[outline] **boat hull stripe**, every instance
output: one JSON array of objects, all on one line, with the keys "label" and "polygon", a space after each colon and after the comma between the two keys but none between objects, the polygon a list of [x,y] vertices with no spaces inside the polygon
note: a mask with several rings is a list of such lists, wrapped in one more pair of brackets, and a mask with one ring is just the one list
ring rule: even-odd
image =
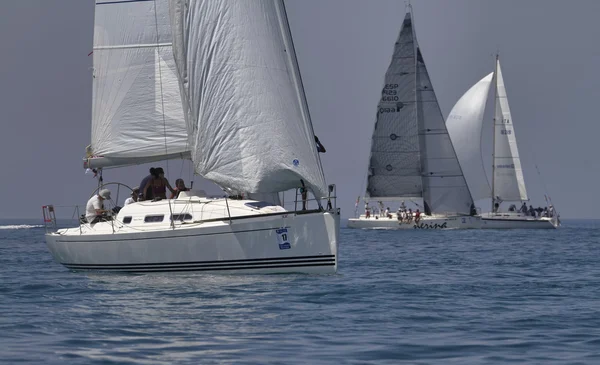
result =
[{"label": "boat hull stripe", "polygon": [[214,265],[210,266],[197,266],[175,267],[146,267],[124,268],[100,268],[93,266],[84,266],[72,267],[65,265],[67,268],[75,270],[92,270],[115,271],[121,271],[141,273],[144,272],[174,272],[191,271],[240,270],[272,269],[281,268],[310,267],[335,266],[335,262],[334,260],[330,262],[308,262],[308,261],[286,264],[278,262],[271,265],[250,265],[240,266],[240,264],[235,264],[219,266]]},{"label": "boat hull stripe", "polygon": [[[335,260],[335,255],[321,255],[317,256],[297,256],[291,257],[269,258],[246,259],[230,260],[202,261],[178,262],[150,263],[139,263],[117,264],[87,264],[63,263],[63,265],[71,267],[81,267],[79,266],[94,267],[116,268],[125,267],[139,267],[143,266],[148,267],[159,267],[171,265],[171,266],[192,265],[201,265],[232,264],[244,264],[265,261],[270,261],[276,263],[282,261],[298,261],[314,259],[319,260],[323,260],[327,259],[331,260]],[[268,262],[264,263],[268,265]]]}]

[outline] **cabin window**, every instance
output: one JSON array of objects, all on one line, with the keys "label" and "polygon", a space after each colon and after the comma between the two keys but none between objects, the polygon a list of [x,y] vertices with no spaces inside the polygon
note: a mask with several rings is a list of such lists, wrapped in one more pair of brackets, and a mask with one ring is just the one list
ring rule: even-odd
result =
[{"label": "cabin window", "polygon": [[131,215],[123,218],[123,223],[126,224],[127,224],[131,223],[132,219]]},{"label": "cabin window", "polygon": [[251,208],[256,209],[260,209],[269,206],[273,206],[273,204],[271,203],[266,202],[262,201],[258,201],[256,202],[251,202],[245,203],[245,205]]},{"label": "cabin window", "polygon": [[192,215],[186,213],[184,214],[173,214],[171,218],[172,221],[182,221],[180,222],[192,220]]},{"label": "cabin window", "polygon": [[164,215],[151,215],[145,217],[144,220],[145,223],[151,223],[162,222],[164,218]]}]

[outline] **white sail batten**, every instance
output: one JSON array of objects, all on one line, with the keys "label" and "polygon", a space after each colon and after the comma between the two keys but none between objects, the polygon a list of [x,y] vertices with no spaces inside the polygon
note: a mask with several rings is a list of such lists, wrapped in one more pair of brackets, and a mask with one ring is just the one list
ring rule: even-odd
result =
[{"label": "white sail batten", "polygon": [[168,0],[138,1],[98,0],[95,9],[93,102],[91,147],[86,167],[110,167],[140,163],[172,158],[189,158],[189,147],[175,64],[172,52]]},{"label": "white sail batten", "polygon": [[411,13],[407,12],[401,30],[395,45],[392,60],[385,76],[385,82],[378,108],[372,140],[366,196],[376,198],[389,200],[397,198],[422,198],[427,207],[426,211],[443,213],[447,212],[469,214],[473,202],[445,125],[444,120],[415,35]]},{"label": "white sail batten", "polygon": [[486,174],[482,156],[481,143],[484,113],[488,96],[494,74],[493,72],[483,78],[469,89],[458,101],[451,110],[446,122],[447,129],[455,148],[456,153],[461,164],[462,170],[474,200],[477,200],[491,197],[491,189]]},{"label": "white sail batten", "polygon": [[237,1],[233,0],[170,0],[174,39],[174,53],[181,81],[181,90],[192,146],[192,158],[197,173],[221,186],[249,193],[273,193],[300,187],[302,181],[318,196],[325,196],[327,191],[296,65],[286,20],[281,1],[270,0]]},{"label": "white sail batten", "polygon": [[503,201],[524,201],[528,200],[517,144],[514,127],[501,70],[499,61],[498,59],[496,67],[496,94],[495,103],[494,132],[494,156],[493,161],[494,167],[493,180],[493,198],[498,197]]}]

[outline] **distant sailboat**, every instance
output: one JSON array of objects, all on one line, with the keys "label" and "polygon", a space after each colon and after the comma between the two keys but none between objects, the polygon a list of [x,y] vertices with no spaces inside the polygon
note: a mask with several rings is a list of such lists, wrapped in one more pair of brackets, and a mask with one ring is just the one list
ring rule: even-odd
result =
[{"label": "distant sailboat", "polygon": [[475,216],[473,200],[471,196],[448,133],[415,33],[411,10],[406,13],[394,50],[392,61],[385,75],[385,82],[378,106],[372,139],[365,197],[365,204],[368,209],[378,208],[376,204],[383,204],[391,201],[404,206],[404,200],[411,202],[422,213],[420,221],[408,218],[399,210],[394,209],[388,214],[364,214],[349,220],[348,226],[352,228],[384,228],[397,229],[430,228],[445,229],[478,228],[481,222],[479,217]]},{"label": "distant sailboat", "polygon": [[[90,168],[114,167],[177,158],[190,158],[197,173],[228,191],[243,193],[246,197],[209,199],[200,191],[183,191],[177,198],[137,202],[124,206],[115,216],[96,223],[81,223],[79,227],[47,232],[46,242],[55,260],[70,269],[139,272],[174,271],[202,271],[246,273],[301,272],[310,273],[336,273],[340,214],[329,198],[335,187],[326,185],[318,154],[283,0],[186,0],[124,1],[101,0],[96,3],[94,46],[94,95],[91,144],[84,164]],[[247,197],[276,196],[280,191],[305,188],[318,198],[316,210],[289,211],[270,201],[258,201]],[[52,205],[44,208],[45,221],[55,222]],[[101,191],[102,196],[110,200],[110,194]],[[321,205],[324,197],[328,208]]]},{"label": "distant sailboat", "polygon": [[[529,200],[527,193],[517,145],[516,136],[498,56],[496,62],[496,71],[486,76],[465,93],[453,108],[447,119],[447,127],[462,165],[471,191],[475,199],[491,198],[492,204],[491,212],[482,215],[482,228],[531,228],[535,229],[556,228],[560,223],[556,212],[550,202],[548,213],[537,212],[533,217],[529,211],[525,212],[520,211],[521,205]],[[493,83],[495,91],[495,105],[493,139],[493,169],[491,190],[487,180],[481,152],[483,117],[490,87]]]}]

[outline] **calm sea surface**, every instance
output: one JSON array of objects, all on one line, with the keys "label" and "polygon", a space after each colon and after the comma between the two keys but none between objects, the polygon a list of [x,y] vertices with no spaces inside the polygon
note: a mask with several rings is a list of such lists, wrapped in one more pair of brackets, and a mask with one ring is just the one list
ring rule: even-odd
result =
[{"label": "calm sea surface", "polygon": [[37,221],[0,221],[0,363],[89,364],[153,364],[176,363],[203,364],[403,364],[600,364],[600,221],[567,221],[557,231],[367,231],[342,229],[338,275],[325,276],[297,275],[230,276],[191,274],[103,275],[71,272],[54,262],[44,244],[44,230]]}]

